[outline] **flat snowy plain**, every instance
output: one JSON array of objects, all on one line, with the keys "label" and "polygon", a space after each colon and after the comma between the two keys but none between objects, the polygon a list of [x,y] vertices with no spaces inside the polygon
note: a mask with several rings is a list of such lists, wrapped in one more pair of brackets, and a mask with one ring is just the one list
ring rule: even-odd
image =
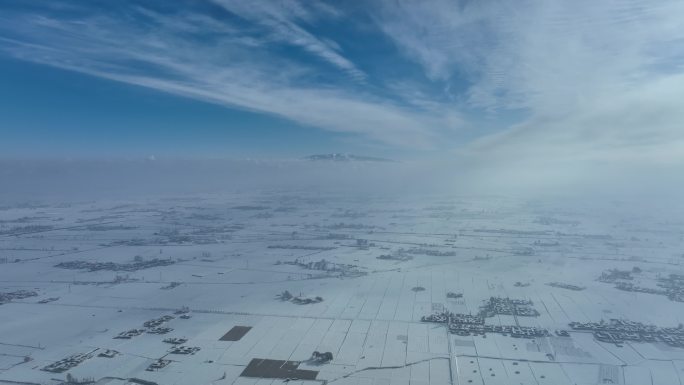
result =
[{"label": "flat snowy plain", "polygon": [[[573,207],[497,197],[423,197],[395,199],[380,196],[346,197],[340,194],[265,191],[258,194],[199,195],[131,201],[105,201],[64,204],[10,205],[0,208],[0,293],[33,292],[35,296],[11,299],[0,305],[0,384],[61,384],[69,378],[100,384],[279,384],[289,379],[244,377],[240,375],[252,359],[298,361],[300,369],[318,371],[315,382],[291,378],[287,383],[384,384],[591,385],[595,384],[654,385],[683,384],[684,349],[657,342],[605,343],[588,332],[570,330],[568,323],[621,319],[674,328],[684,321],[684,304],[662,295],[621,290],[597,279],[608,270],[633,271],[632,284],[656,289],[660,278],[682,273],[684,226],[681,214],[670,210],[636,212],[628,202],[616,202],[607,208],[574,203]],[[532,326],[547,329],[551,336],[529,339],[500,334],[450,335],[445,324],[421,322],[421,317],[444,311],[475,315],[490,297],[532,300],[537,317],[497,315],[485,319],[486,324]],[[89,354],[85,360],[63,372],[48,372],[45,367],[74,354]],[[201,348],[193,354],[171,354],[172,345],[162,341],[174,337],[187,339],[184,346]],[[154,335],[143,323],[167,315],[174,317],[160,325],[174,330]],[[233,326],[252,327],[238,341],[220,341]],[[323,298],[303,305],[276,298],[285,291],[305,299]],[[320,365],[309,360],[313,351],[332,352],[333,360]],[[113,337],[132,329],[147,329],[139,335],[124,340]],[[159,359],[171,361],[153,372],[145,369]],[[547,285],[552,282],[579,286],[582,291]],[[99,356],[108,350],[118,352],[112,357]],[[568,329],[569,337],[554,333]]]}]

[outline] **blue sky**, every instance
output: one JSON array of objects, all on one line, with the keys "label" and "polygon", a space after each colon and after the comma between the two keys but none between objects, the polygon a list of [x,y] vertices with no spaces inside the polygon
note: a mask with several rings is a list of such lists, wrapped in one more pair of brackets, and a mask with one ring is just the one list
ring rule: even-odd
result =
[{"label": "blue sky", "polygon": [[5,58],[0,61],[0,71],[4,87],[0,88],[0,104],[8,107],[3,115],[3,130],[2,153],[10,157],[28,158],[73,157],[113,157],[138,158],[142,156],[207,157],[230,157],[269,156],[281,157],[296,156],[317,148],[321,151],[335,151],[343,136],[337,140],[324,131],[296,124],[285,119],[217,105],[164,93],[151,89],[137,87],[63,70]]},{"label": "blue sky", "polygon": [[398,158],[469,157],[473,160],[524,161],[681,162],[684,144],[681,126],[684,95],[684,5],[676,0],[544,1],[325,1],[281,0],[264,1],[213,0],[199,1],[81,1],[7,0],[0,2],[0,102],[2,110],[0,152],[6,157],[178,156],[237,157],[297,157],[311,153],[346,152]]}]

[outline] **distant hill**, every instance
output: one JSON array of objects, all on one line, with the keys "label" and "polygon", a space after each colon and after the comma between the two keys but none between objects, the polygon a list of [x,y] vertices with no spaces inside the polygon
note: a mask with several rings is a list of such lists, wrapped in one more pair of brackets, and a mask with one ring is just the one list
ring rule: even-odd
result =
[{"label": "distant hill", "polygon": [[375,157],[359,156],[350,154],[338,153],[333,153],[329,154],[319,154],[311,155],[304,158],[311,161],[322,161],[345,162],[357,161],[370,162],[396,162],[393,160],[388,159]]}]

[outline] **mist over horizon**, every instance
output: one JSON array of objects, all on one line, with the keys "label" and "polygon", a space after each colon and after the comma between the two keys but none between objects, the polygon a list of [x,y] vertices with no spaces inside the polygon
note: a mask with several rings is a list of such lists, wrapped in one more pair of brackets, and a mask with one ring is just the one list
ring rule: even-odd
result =
[{"label": "mist over horizon", "polygon": [[585,164],[520,164],[460,163],[451,160],[377,162],[373,161],[312,161],[304,158],[286,159],[147,159],[82,159],[0,160],[0,178],[5,186],[0,193],[0,199],[6,203],[48,200],[76,201],[106,199],[132,199],[162,195],[213,193],[256,190],[297,190],[326,193],[335,192],[359,195],[415,196],[420,195],[472,195],[491,196],[506,195],[524,199],[579,199],[600,202],[625,199],[638,202],[642,205],[679,205],[684,184],[678,177],[679,168],[673,166],[654,168],[637,165]]}]

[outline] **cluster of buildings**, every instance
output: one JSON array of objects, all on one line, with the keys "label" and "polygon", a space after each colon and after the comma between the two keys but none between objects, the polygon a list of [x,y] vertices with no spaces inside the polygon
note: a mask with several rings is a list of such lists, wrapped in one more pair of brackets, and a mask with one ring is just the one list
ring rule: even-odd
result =
[{"label": "cluster of buildings", "polygon": [[376,227],[377,226],[354,223],[345,223],[342,222],[334,224],[330,225],[324,227],[326,228],[336,230],[345,230],[349,229],[354,230],[372,230],[376,228]]},{"label": "cluster of buildings", "polygon": [[479,316],[475,316],[468,314],[462,314],[447,312],[442,313],[437,313],[426,317],[422,317],[420,321],[425,322],[446,323],[451,324],[467,324],[484,325],[484,318]]},{"label": "cluster of buildings", "polygon": [[143,324],[144,327],[149,328],[154,328],[158,327],[164,323],[174,319],[174,317],[170,315],[164,315],[164,316],[154,319],[146,321]]},{"label": "cluster of buildings", "polygon": [[615,288],[623,291],[638,292],[650,294],[663,295],[667,296],[668,294],[667,290],[640,286],[634,284],[629,282],[618,282],[615,284]]},{"label": "cluster of buildings", "polygon": [[273,249],[281,249],[296,250],[319,251],[327,251],[335,249],[335,247],[312,246],[300,245],[269,245],[268,248]]},{"label": "cluster of buildings", "polygon": [[406,253],[415,255],[419,255],[438,256],[438,257],[445,256],[456,256],[456,252],[452,251],[442,251],[424,248],[411,248],[405,251],[400,249],[399,251],[402,252],[402,251]]},{"label": "cluster of buildings", "polygon": [[161,287],[161,289],[166,290],[170,290],[181,285],[181,283],[180,282],[172,281],[174,282],[170,282],[168,285]]},{"label": "cluster of buildings", "polygon": [[203,244],[214,244],[219,242],[219,238],[223,238],[221,233],[235,231],[229,228],[218,226],[203,226],[188,233],[181,232],[177,228],[171,229],[162,229],[154,234],[162,237],[161,238],[142,240],[146,245],[169,245],[192,244],[202,245]]},{"label": "cluster of buildings", "polygon": [[99,353],[98,356],[99,357],[108,358],[112,358],[120,354],[118,351],[109,349],[105,349],[105,350]]},{"label": "cluster of buildings", "polygon": [[295,304],[302,305],[313,304],[322,302],[323,298],[319,296],[312,298],[301,296],[294,296],[287,290],[286,290],[276,296],[276,298],[282,301],[287,301]]},{"label": "cluster of buildings", "polygon": [[40,304],[44,304],[52,302],[59,300],[59,297],[48,297],[50,298],[45,298],[37,302]]},{"label": "cluster of buildings", "polygon": [[47,225],[27,225],[25,226],[15,226],[11,228],[7,229],[0,229],[0,235],[13,235],[33,233],[41,232],[46,231],[53,229],[53,226]]},{"label": "cluster of buildings", "polygon": [[585,289],[585,287],[575,285],[566,283],[558,282],[551,282],[546,284],[548,286],[559,288],[568,289],[566,290],[580,291]]},{"label": "cluster of buildings", "polygon": [[172,362],[170,361],[172,360],[166,360],[161,358],[156,360],[145,369],[148,371],[154,371],[159,370],[165,367]]},{"label": "cluster of buildings", "polygon": [[42,368],[41,370],[56,373],[61,373],[67,371],[72,368],[75,367],[87,359],[91,358],[91,354],[83,353],[78,353],[65,358],[61,360],[55,362]]},{"label": "cluster of buildings", "polygon": [[[145,321],[142,329],[132,329],[121,333],[113,338],[124,339],[129,339],[147,332],[148,333],[161,335],[173,331],[173,329],[164,325],[167,322],[175,318],[175,316],[169,315],[163,315],[163,316]],[[197,347],[182,346],[188,341],[186,338],[172,337],[163,339],[163,342],[172,345],[169,354],[173,354],[192,355],[201,349]],[[148,371],[157,371],[169,365],[172,361],[163,358],[159,358],[150,364],[146,369]],[[190,318],[189,310],[185,307],[174,313],[185,319]]]},{"label": "cluster of buildings", "polygon": [[539,316],[539,312],[533,308],[533,302],[529,300],[516,299],[497,297],[490,297],[481,308],[480,313],[481,317],[488,318],[497,315],[508,315],[530,317],[535,317]]},{"label": "cluster of buildings", "polygon": [[618,345],[626,341],[635,342],[662,342],[674,347],[684,348],[684,325],[680,325],[675,328],[665,328],[626,320],[612,319],[607,323],[603,321],[597,323],[593,322],[588,323],[572,322],[568,325],[574,330],[583,331],[591,331],[596,339],[603,342],[614,343]]},{"label": "cluster of buildings", "polygon": [[[152,334],[166,334],[174,330],[172,328],[162,325],[176,317],[169,315],[165,315],[163,316],[143,322],[143,328],[139,329],[131,329],[120,333],[112,338],[117,339],[129,339],[133,337],[138,336],[146,332]],[[191,318],[186,314],[186,310],[176,311],[176,314],[182,314],[180,318]]]},{"label": "cluster of buildings", "polygon": [[144,333],[146,329],[131,329],[120,333],[114,337],[112,338],[117,339],[130,339],[133,337],[138,336]]},{"label": "cluster of buildings", "polygon": [[100,270],[115,271],[124,271],[133,272],[138,270],[161,266],[166,266],[174,264],[175,261],[168,259],[156,259],[144,260],[140,259],[130,263],[101,262],[79,261],[73,261],[58,263],[55,267],[66,269],[75,270],[102,271]]},{"label": "cluster of buildings", "polygon": [[384,254],[377,257],[376,258],[376,259],[385,260],[406,261],[413,259],[414,258],[410,255],[402,253],[398,253],[396,254]]},{"label": "cluster of buildings", "polygon": [[678,302],[684,302],[684,275],[676,274],[670,274],[666,277],[660,278],[659,277],[657,285],[665,289],[668,299]]},{"label": "cluster of buildings", "polygon": [[518,338],[529,338],[550,336],[550,333],[546,329],[534,327],[528,327],[509,325],[497,325],[485,324],[484,317],[464,314],[456,314],[449,312],[444,312],[422,317],[421,322],[446,323],[450,333],[463,336],[476,335],[486,335],[486,333],[495,333],[512,336]]},{"label": "cluster of buildings", "polygon": [[557,241],[545,241],[537,240],[533,243],[535,247],[536,246],[547,247],[559,246],[561,244]]},{"label": "cluster of buildings", "polygon": [[39,295],[35,291],[21,290],[10,292],[0,292],[0,305],[10,302],[16,299],[23,299]]},{"label": "cluster of buildings", "polygon": [[367,273],[360,270],[358,266],[351,264],[341,264],[330,262],[324,259],[318,261],[304,262],[296,259],[293,261],[278,262],[275,264],[284,264],[298,266],[305,269],[319,271],[323,271],[327,273],[337,273],[343,276],[350,277],[356,277],[366,275]]},{"label": "cluster of buildings", "polygon": [[187,340],[186,338],[180,338],[174,337],[172,338],[167,338],[162,341],[165,343],[166,343],[174,345],[180,345],[188,341]]},{"label": "cluster of buildings", "polygon": [[601,275],[598,279],[598,281],[606,283],[614,283],[618,281],[625,280],[633,280],[632,271],[628,270],[611,269],[606,271],[603,271]]},{"label": "cluster of buildings", "polygon": [[606,283],[613,283],[616,289],[624,291],[637,292],[665,296],[672,301],[679,302],[684,302],[684,275],[678,274],[670,274],[664,277],[657,277],[656,282],[656,287],[641,286],[632,282],[634,278],[632,274],[638,274],[643,271],[638,267],[635,267],[631,270],[623,270],[613,269],[604,271],[598,279],[598,281]]},{"label": "cluster of buildings", "polygon": [[314,351],[311,356],[310,361],[316,364],[322,364],[330,362],[333,358],[333,354],[330,352],[322,352]]},{"label": "cluster of buildings", "polygon": [[533,317],[539,316],[539,312],[532,307],[533,302],[528,300],[494,297],[490,297],[481,308],[477,315],[465,314],[457,314],[450,312],[437,313],[420,318],[422,322],[446,323],[451,333],[463,336],[474,335],[486,335],[486,333],[496,333],[519,338],[525,338],[544,337],[550,335],[549,331],[545,329],[536,327],[529,327],[510,325],[497,325],[485,324],[485,318],[493,317],[498,314],[507,315]]},{"label": "cluster of buildings", "polygon": [[171,354],[181,354],[185,355],[194,354],[200,350],[200,347],[177,346],[176,346],[173,346],[170,351]]},{"label": "cluster of buildings", "polygon": [[298,297],[291,298],[290,302],[295,303],[293,304],[303,305],[319,303],[323,301],[323,298],[319,296],[313,298],[303,297]]},{"label": "cluster of buildings", "polygon": [[671,274],[666,277],[662,277],[657,280],[657,284],[658,288],[647,287],[636,285],[630,282],[619,281],[615,283],[615,288],[619,290],[634,292],[638,292],[665,296],[672,301],[679,302],[684,302],[684,275],[675,274]]},{"label": "cluster of buildings", "polygon": [[162,327],[164,326],[160,327],[157,327],[148,329],[147,332],[148,333],[153,334],[157,334],[161,335],[162,334],[166,334],[174,330],[172,329],[174,328],[166,327]]},{"label": "cluster of buildings", "polygon": [[486,335],[486,333],[496,333],[504,335],[509,335],[516,338],[526,338],[545,337],[550,335],[548,330],[541,328],[510,325],[494,325],[486,324],[482,325],[464,324],[449,324],[449,330],[451,333],[464,336],[481,334],[482,335]]}]

